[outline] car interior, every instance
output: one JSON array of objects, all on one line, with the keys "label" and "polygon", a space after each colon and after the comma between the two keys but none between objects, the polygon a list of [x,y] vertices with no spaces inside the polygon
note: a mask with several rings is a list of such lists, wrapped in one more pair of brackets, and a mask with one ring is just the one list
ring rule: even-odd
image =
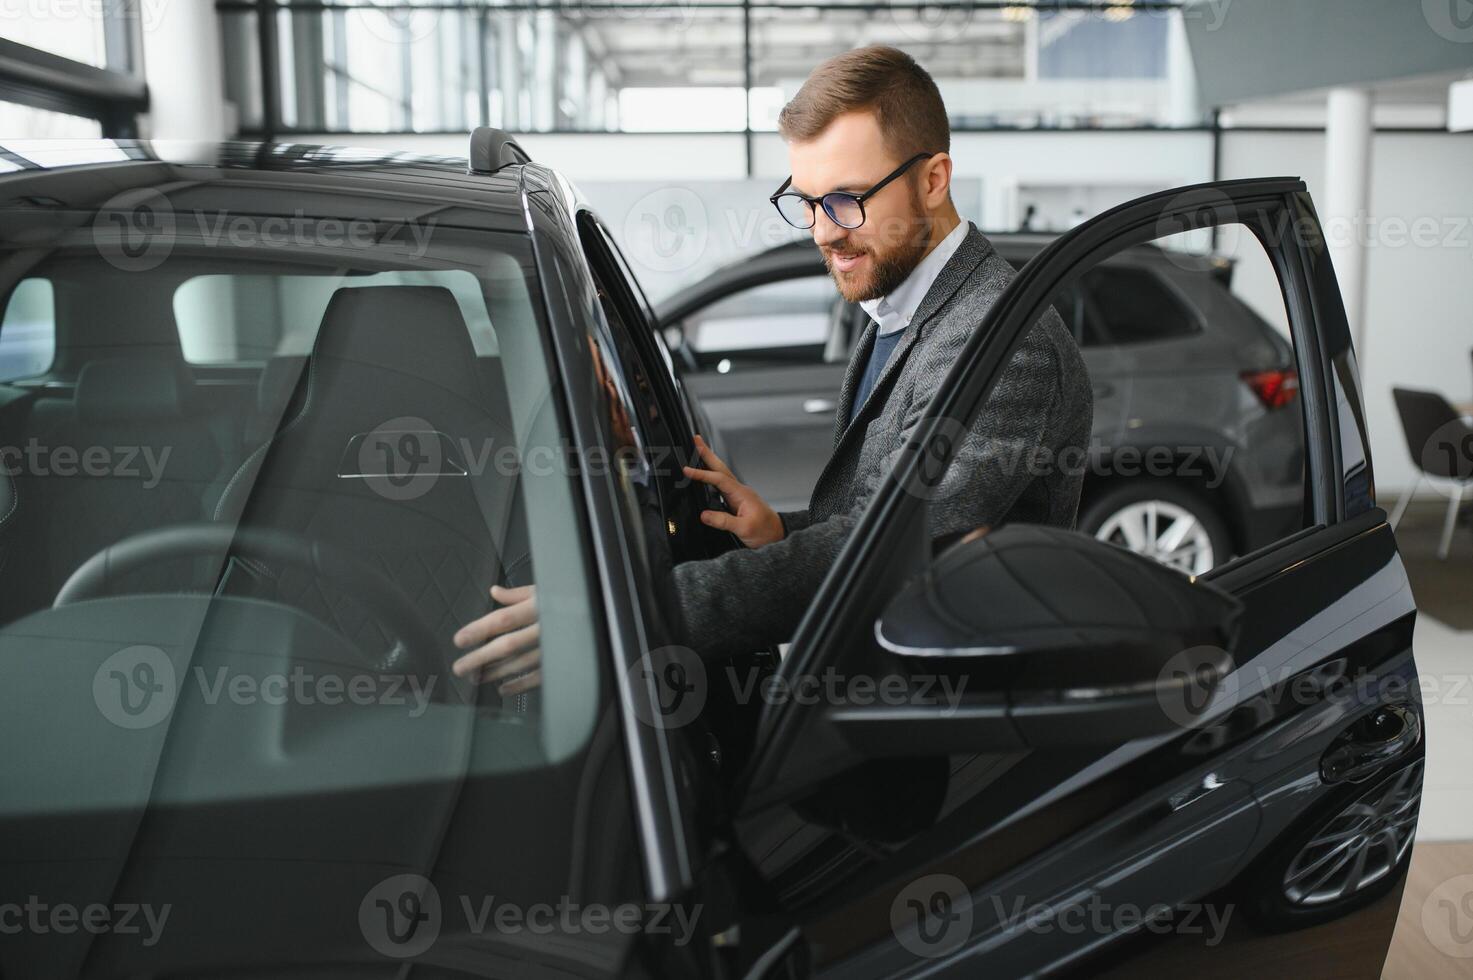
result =
[{"label": "car interior", "polygon": [[[621,780],[609,737],[595,738],[605,680],[590,665],[599,654],[568,470],[535,465],[538,449],[566,446],[524,238],[438,228],[433,253],[178,245],[156,268],[125,271],[93,245],[13,249],[0,240],[0,364],[16,366],[0,384],[0,660],[7,736],[49,750],[16,752],[8,769],[1,860],[14,887],[86,903],[153,888],[175,895],[183,943],[168,951],[169,962],[206,969],[226,951],[283,963],[314,942],[345,950],[362,945],[356,920],[326,938],[312,913],[340,894],[364,894],[389,866],[429,867],[438,857],[532,899],[571,856],[504,842],[572,838],[577,821],[592,821],[592,835],[627,836],[626,813],[590,815],[591,783]],[[542,688],[513,695],[451,676],[455,629],[495,608],[489,586],[533,581],[541,597],[565,611],[543,629]],[[89,946],[50,935],[23,938],[0,953],[0,974],[23,962],[50,976],[79,972],[84,955],[155,971],[154,951],[110,935]],[[253,921],[231,904],[284,911]],[[272,894],[294,874],[304,882],[292,895]],[[541,807],[505,806],[530,797]]]},{"label": "car interior", "polygon": [[[27,270],[25,280],[51,284],[54,359],[40,376],[7,379],[0,414],[0,443],[20,454],[6,466],[4,562],[0,570],[0,621],[7,623],[51,605],[63,592],[68,602],[99,595],[202,592],[280,602],[307,613],[346,636],[369,664],[398,669],[406,646],[361,590],[340,588],[307,563],[231,549],[228,560],[211,542],[210,526],[229,528],[237,543],[253,537],[315,541],[360,557],[416,610],[440,657],[456,655],[450,639],[458,627],[489,610],[488,585],[530,582],[531,555],[517,465],[491,465],[490,454],[517,446],[507,371],[500,356],[479,356],[476,347],[495,344],[495,335],[475,337],[462,310],[466,291],[444,285],[448,275],[293,266],[204,253],[178,256],[148,275],[122,275],[94,255],[55,256]],[[307,353],[259,355],[263,344],[240,345],[231,361],[190,362],[176,317],[181,285],[225,271],[256,284],[284,274],[275,301],[289,300],[298,280],[317,277],[313,296],[326,301]],[[226,335],[247,321],[223,315],[214,328]],[[232,298],[240,304],[267,299],[253,286]],[[87,561],[108,554],[105,571],[88,576]],[[536,391],[522,391],[524,408],[535,411]],[[536,697],[521,695],[517,711]]]}]

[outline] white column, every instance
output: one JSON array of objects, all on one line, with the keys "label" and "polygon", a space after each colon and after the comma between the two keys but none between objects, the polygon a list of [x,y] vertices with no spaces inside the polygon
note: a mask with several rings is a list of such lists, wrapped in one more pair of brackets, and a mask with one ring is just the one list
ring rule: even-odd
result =
[{"label": "white column", "polygon": [[533,71],[535,88],[532,94],[533,102],[533,124],[537,130],[549,130],[554,128],[556,123],[557,101],[561,93],[557,75],[559,34],[557,16],[551,11],[539,11],[535,14],[536,34]]},{"label": "white column", "polygon": [[1335,88],[1330,91],[1327,106],[1325,196],[1321,218],[1327,229],[1332,260],[1342,293],[1351,335],[1362,359],[1365,355],[1364,332],[1365,270],[1366,265],[1365,224],[1369,208],[1370,164],[1372,125],[1372,101],[1369,89]]},{"label": "white column", "polygon": [[1182,14],[1179,10],[1169,13],[1166,60],[1166,67],[1168,91],[1166,111],[1166,123],[1173,126],[1196,126],[1203,122],[1203,114],[1199,101],[1195,70]]},{"label": "white column", "polygon": [[214,3],[200,0],[157,5],[157,12],[145,25],[143,32],[144,66],[150,101],[148,137],[219,141],[227,136],[220,26]]}]

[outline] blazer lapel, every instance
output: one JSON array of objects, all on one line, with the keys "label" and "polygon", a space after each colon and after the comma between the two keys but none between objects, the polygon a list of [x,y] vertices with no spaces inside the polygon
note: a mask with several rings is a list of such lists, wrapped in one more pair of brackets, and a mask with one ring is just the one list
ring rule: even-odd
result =
[{"label": "blazer lapel", "polygon": [[838,407],[835,418],[834,445],[838,445],[843,433],[847,426],[858,384],[868,360],[877,332],[877,323],[872,319],[868,319],[867,325],[852,353],[841,387]]}]

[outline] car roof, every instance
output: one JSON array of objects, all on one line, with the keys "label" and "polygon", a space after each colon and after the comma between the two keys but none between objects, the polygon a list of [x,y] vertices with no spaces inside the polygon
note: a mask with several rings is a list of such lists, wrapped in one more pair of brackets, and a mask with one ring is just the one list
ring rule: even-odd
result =
[{"label": "car roof", "polygon": [[419,155],[353,147],[233,141],[212,142],[109,140],[38,140],[0,142],[0,212],[37,209],[94,211],[110,206],[131,207],[128,195],[163,194],[172,207],[269,215],[433,221],[443,225],[526,232],[527,225],[518,178],[523,164],[508,165],[492,173],[471,173],[464,158]]},{"label": "car roof", "polygon": [[[801,238],[775,246],[751,256],[737,259],[717,269],[698,281],[674,293],[659,304],[661,319],[682,317],[727,293],[771,281],[826,272],[821,257],[811,241]],[[1161,248],[1153,244],[1141,244],[1124,250],[1110,260],[1134,263],[1158,263],[1163,267],[1219,274],[1231,267],[1231,260],[1215,255],[1192,255],[1177,253],[1168,258]],[[1005,231],[984,233],[1000,255],[1016,266],[1023,265],[1063,233]]]}]

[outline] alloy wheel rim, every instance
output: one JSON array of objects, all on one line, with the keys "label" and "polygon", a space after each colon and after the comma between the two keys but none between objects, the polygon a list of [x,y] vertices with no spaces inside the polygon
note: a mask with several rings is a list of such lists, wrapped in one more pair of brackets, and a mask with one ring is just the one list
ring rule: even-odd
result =
[{"label": "alloy wheel rim", "polygon": [[1282,882],[1285,897],[1296,906],[1314,908],[1349,898],[1385,877],[1397,867],[1412,844],[1421,796],[1423,763],[1419,761],[1360,795],[1322,826],[1289,863]]},{"label": "alloy wheel rim", "polygon": [[1096,534],[1097,539],[1125,548],[1190,575],[1203,574],[1215,565],[1215,556],[1210,536],[1200,519],[1188,509],[1169,501],[1153,499],[1130,503],[1109,516]]}]

